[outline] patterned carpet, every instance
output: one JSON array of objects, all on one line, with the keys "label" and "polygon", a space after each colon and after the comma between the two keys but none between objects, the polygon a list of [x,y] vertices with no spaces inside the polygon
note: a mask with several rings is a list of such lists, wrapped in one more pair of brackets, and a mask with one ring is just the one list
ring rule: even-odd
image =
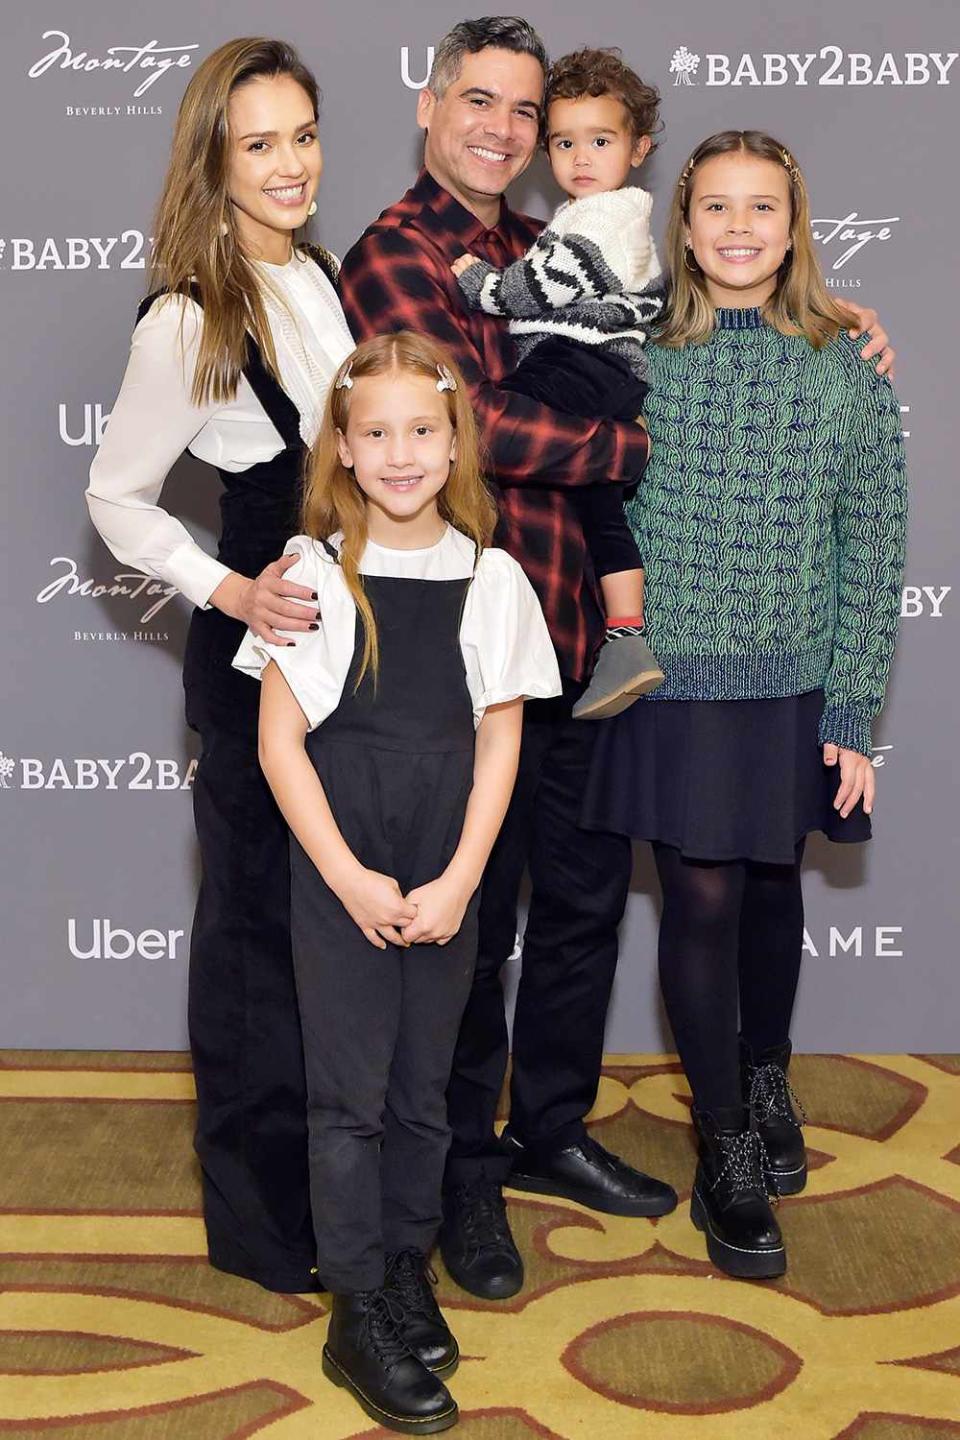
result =
[{"label": "patterned carpet", "polygon": [[[615,1056],[606,1068],[592,1129],[605,1144],[675,1183],[683,1197],[678,1212],[657,1222],[597,1216],[565,1202],[511,1196],[511,1218],[528,1266],[524,1294],[502,1305],[475,1303],[441,1276],[441,1292],[465,1356],[451,1386],[463,1413],[458,1433],[468,1440],[949,1440],[960,1432],[960,1056],[824,1057],[799,1057],[792,1075],[808,1113],[812,1172],[807,1192],[779,1208],[790,1257],[781,1282],[735,1282],[713,1273],[687,1214],[692,1160],[686,1087],[670,1059]],[[326,1322],[323,1298],[277,1297],[211,1270],[204,1262],[197,1179],[191,1156],[192,1082],[184,1055],[0,1052],[0,1436],[38,1440],[233,1440],[257,1434],[280,1440],[373,1440],[384,1435],[320,1375],[319,1356]]]}]

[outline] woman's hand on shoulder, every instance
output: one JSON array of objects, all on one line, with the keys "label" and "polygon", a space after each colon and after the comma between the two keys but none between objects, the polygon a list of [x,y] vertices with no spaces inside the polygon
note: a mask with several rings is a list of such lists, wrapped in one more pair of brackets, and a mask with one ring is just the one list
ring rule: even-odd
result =
[{"label": "woman's hand on shoulder", "polygon": [[308,587],[289,582],[283,577],[301,557],[295,554],[285,554],[269,564],[254,580],[234,572],[223,580],[211,596],[211,602],[231,617],[243,621],[258,637],[271,644],[286,645],[295,643],[278,634],[277,630],[294,631],[308,631],[318,628],[319,610],[315,606],[305,606],[294,601],[317,601],[317,593]]},{"label": "woman's hand on shoulder", "polygon": [[370,943],[379,949],[385,949],[387,941],[403,947],[410,944],[400,930],[416,920],[417,906],[403,896],[396,879],[357,864],[336,880],[331,886],[350,916]]},{"label": "woman's hand on shoulder", "polygon": [[862,796],[864,812],[868,815],[872,813],[875,794],[875,772],[870,758],[856,751],[829,744],[823,746],[823,763],[829,767],[840,766],[840,783],[834,802],[834,808],[840,812],[842,818],[847,818]]},{"label": "woman's hand on shoulder", "polygon": [[416,918],[404,927],[404,938],[409,943],[436,943],[443,946],[459,931],[472,891],[466,889],[462,883],[446,873],[435,880],[412,890],[405,899],[416,908]]},{"label": "woman's hand on shoulder", "polygon": [[861,359],[867,361],[879,357],[875,368],[878,375],[887,375],[893,381],[896,350],[890,345],[887,333],[880,323],[877,312],[871,308],[859,306],[844,298],[842,307],[851,312],[855,318],[856,323],[848,329],[848,334],[854,339],[858,339],[869,330],[871,337],[870,341],[861,353]]}]

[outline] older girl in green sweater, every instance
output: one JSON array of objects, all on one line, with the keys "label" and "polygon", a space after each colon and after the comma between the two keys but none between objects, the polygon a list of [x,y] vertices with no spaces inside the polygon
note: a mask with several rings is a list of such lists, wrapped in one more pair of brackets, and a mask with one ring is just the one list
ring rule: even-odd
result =
[{"label": "older girl in green sweater", "polygon": [[805,182],[789,150],[766,134],[730,131],[710,137],[693,152],[677,184],[667,241],[673,283],[671,307],[650,356],[652,461],[628,515],[646,563],[646,633],[667,677],[660,690],[601,728],[584,822],[652,841],[664,898],[658,960],[666,1008],[693,1094],[700,1155],[690,1211],[715,1264],[734,1276],[773,1276],[785,1270],[786,1250],[767,1195],[797,1193],[806,1183],[805,1152],[786,1077],[803,932],[800,871],[805,834],[818,829],[839,842],[869,839],[874,792],[870,725],[882,704],[899,615],[906,512],[906,488],[899,409],[891,384],[864,364],[846,329],[850,318],[830,300],[813,253]]}]

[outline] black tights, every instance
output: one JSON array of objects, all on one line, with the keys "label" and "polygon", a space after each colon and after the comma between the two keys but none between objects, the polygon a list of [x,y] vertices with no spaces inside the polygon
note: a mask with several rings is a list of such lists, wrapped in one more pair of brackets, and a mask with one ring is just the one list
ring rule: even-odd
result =
[{"label": "black tights", "polygon": [[738,1107],[743,1103],[739,1074],[738,1031],[754,1052],[784,1043],[788,1036],[800,968],[804,922],[800,875],[803,841],[799,842],[793,866],[751,862],[711,863],[686,860],[676,848],[657,843],[653,849],[664,897],[659,939],[659,974],[667,1013],[697,1109],[708,1111]]}]

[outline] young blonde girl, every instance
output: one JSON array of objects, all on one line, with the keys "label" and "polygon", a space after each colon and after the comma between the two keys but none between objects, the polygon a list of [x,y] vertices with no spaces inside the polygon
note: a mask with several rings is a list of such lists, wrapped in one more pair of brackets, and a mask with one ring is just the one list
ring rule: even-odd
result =
[{"label": "young blonde girl", "polygon": [[676,187],[667,243],[672,277],[671,305],[650,356],[652,464],[628,513],[646,562],[647,632],[667,677],[660,691],[615,720],[600,739],[587,806],[590,823],[652,841],[663,895],[659,950],[660,978],[672,1030],[692,1089],[700,1152],[691,1210],[715,1264],[733,1275],[761,1277],[783,1273],[787,1253],[767,1193],[797,1193],[806,1183],[806,1156],[786,1077],[804,927],[800,872],[805,835],[819,829],[838,842],[868,839],[872,806],[871,723],[882,704],[899,615],[907,500],[899,410],[891,385],[864,363],[846,328],[851,318],[828,295],[813,252],[806,187],[794,157],[781,143],[759,132],[730,131],[710,137],[694,150]]},{"label": "young blonde girl", "polygon": [[505,552],[489,548],[497,512],[481,476],[476,429],[464,382],[446,352],[425,337],[401,333],[364,342],[344,364],[334,382],[307,476],[302,533],[286,545],[298,561],[288,575],[317,595],[320,627],[286,645],[268,645],[249,632],[234,664],[262,677],[259,753],[267,779],[292,832],[292,934],[307,1070],[311,1189],[319,1277],[335,1296],[323,1367],[378,1423],[410,1433],[432,1433],[456,1422],[457,1408],[439,1377],[455,1368],[458,1350],[432,1295],[427,1258],[439,1224],[441,1181],[448,1140],[444,1094],[476,954],[476,890],[513,787],[519,751],[522,699],[560,693],[556,662],[537,599],[519,567]]}]

